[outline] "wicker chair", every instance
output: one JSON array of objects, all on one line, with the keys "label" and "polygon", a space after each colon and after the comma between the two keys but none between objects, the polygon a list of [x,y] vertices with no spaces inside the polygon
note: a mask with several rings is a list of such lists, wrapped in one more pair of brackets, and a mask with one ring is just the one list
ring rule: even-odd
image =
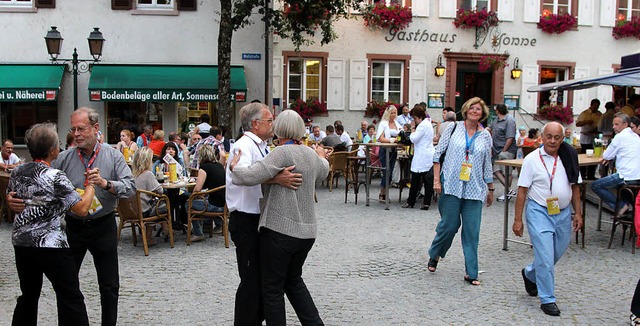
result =
[{"label": "wicker chair", "polygon": [[[345,186],[348,182],[347,157],[350,156],[355,156],[357,151],[347,152],[349,151],[341,151],[339,152],[334,152],[330,154],[328,159],[329,163],[330,171],[327,180],[330,192],[332,192],[334,181],[334,177],[341,174],[345,181]],[[335,182],[336,188],[338,184],[338,180],[336,177]]]},{"label": "wicker chair", "polygon": [[[215,192],[224,190],[226,186],[221,186],[216,188],[204,191],[196,192],[192,193],[187,202],[187,213],[188,217],[187,226],[187,245],[191,244],[192,221],[201,220],[212,220],[216,217],[222,218],[222,234],[224,238],[225,247],[229,248],[228,219],[228,209],[226,203],[225,204],[223,212],[216,212],[200,211],[193,208],[192,205],[194,200],[199,199],[208,202],[208,196]],[[209,231],[209,237],[213,237],[213,227]]]},{"label": "wicker chair", "polygon": [[[169,200],[166,195],[155,193],[137,188],[135,197],[119,199],[117,208],[119,219],[118,233],[117,237],[119,242],[122,228],[127,227],[131,227],[132,231],[133,241],[134,246],[137,246],[136,225],[140,230],[145,256],[149,256],[148,241],[145,228],[150,224],[154,224],[166,222],[169,233],[170,246],[174,249],[174,240],[173,231],[171,225],[171,209]],[[165,213],[144,217],[142,210],[141,199],[141,194],[147,194],[158,199],[155,205],[155,210],[157,213],[160,203],[165,202],[166,206],[167,212]]]},{"label": "wicker chair", "polygon": [[0,211],[0,224],[2,219],[2,218],[6,213],[6,218],[7,222],[12,223],[13,221],[13,211],[10,210],[7,204],[6,199],[6,191],[8,186],[9,180],[9,176],[0,176],[0,198],[1,202]]}]

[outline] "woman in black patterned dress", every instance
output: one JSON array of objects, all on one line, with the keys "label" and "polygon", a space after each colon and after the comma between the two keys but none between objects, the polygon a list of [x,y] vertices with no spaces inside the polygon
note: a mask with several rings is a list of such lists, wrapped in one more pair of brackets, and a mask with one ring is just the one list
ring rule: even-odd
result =
[{"label": "woman in black patterned dress", "polygon": [[12,240],[15,252],[15,259],[22,294],[18,297],[13,316],[12,325],[37,325],[38,303],[44,275],[49,279],[56,294],[59,325],[89,325],[83,296],[80,290],[76,266],[67,241],[67,236],[60,222],[68,209],[79,216],[86,216],[90,208],[94,194],[94,186],[87,183],[82,196],[76,191],[64,172],[50,167],[50,162],[59,155],[59,147],[56,126],[53,122],[33,125],[25,134],[25,140],[33,161],[17,166],[12,173],[7,190],[14,197],[25,199],[26,208],[21,212],[16,214],[13,226]]}]

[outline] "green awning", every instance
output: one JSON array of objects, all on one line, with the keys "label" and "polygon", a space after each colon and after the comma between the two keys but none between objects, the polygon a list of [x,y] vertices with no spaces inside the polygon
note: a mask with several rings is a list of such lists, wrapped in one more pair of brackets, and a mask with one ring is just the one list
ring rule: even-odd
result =
[{"label": "green awning", "polygon": [[0,102],[33,101],[55,101],[59,92],[61,82],[64,71],[64,65],[46,64],[0,64]]},{"label": "green awning", "polygon": [[[142,101],[181,101],[195,102],[199,101],[212,102],[218,100],[218,67],[209,65],[118,65],[96,64],[92,68],[89,86],[90,97],[91,101],[123,101],[127,102]],[[231,66],[231,101],[244,101],[246,94],[246,82],[243,66]]]}]

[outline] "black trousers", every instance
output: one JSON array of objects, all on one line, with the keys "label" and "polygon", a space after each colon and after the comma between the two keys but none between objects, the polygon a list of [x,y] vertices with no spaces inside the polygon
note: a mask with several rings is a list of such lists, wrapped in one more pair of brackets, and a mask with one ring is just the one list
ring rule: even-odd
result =
[{"label": "black trousers", "polygon": [[74,257],[76,268],[76,275],[79,271],[87,250],[92,254],[97,275],[101,301],[102,315],[102,319],[101,326],[107,326],[116,325],[117,321],[117,311],[119,291],[119,279],[117,245],[117,234],[114,214],[113,212],[95,220],[82,220],[66,216],[68,240],[70,247]]},{"label": "black trousers", "polygon": [[234,316],[234,325],[239,326],[245,326],[261,325],[264,318],[262,303],[260,276],[260,245],[258,227],[260,215],[241,212],[237,211],[233,211],[230,215],[228,227],[231,235],[231,238],[235,245],[240,283],[236,292]]},{"label": "black trousers", "polygon": [[640,316],[640,279],[637,284],[633,298],[631,304],[631,312],[636,316]]},{"label": "black trousers", "polygon": [[302,325],[324,325],[320,317],[317,309],[302,277],[302,267],[316,239],[300,239],[288,236],[262,227],[260,234],[260,246],[262,291],[266,321],[268,326],[286,326],[286,316],[284,298],[285,292]]},{"label": "black trousers", "polygon": [[71,250],[67,248],[14,247],[16,265],[22,294],[18,297],[12,320],[12,326],[24,326],[37,325],[38,313],[38,304],[43,282],[43,274],[50,280],[56,295],[58,318],[58,325],[89,325],[84,299],[80,290],[78,276]]},{"label": "black trousers", "polygon": [[423,200],[423,205],[430,206],[433,195],[433,183],[434,183],[433,166],[429,171],[425,172],[411,172],[411,185],[408,198],[406,203],[410,205],[415,205],[417,197],[422,186],[424,186],[425,194]]},{"label": "black trousers", "polygon": [[[586,167],[580,167],[581,174],[583,179],[586,179],[595,180],[595,174],[597,167],[598,166],[588,166]],[[588,149],[593,149],[593,145],[591,144],[581,144],[581,149],[580,153],[586,153],[587,148]]]}]

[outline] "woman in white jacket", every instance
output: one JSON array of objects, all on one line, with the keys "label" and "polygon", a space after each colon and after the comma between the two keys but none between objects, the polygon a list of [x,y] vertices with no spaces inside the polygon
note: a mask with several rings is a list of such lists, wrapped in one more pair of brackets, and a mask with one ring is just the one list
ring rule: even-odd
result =
[{"label": "woman in white jacket", "polygon": [[426,119],[426,114],[423,108],[418,106],[413,108],[410,112],[414,124],[409,137],[414,147],[414,155],[411,164],[411,186],[407,202],[401,207],[406,208],[413,208],[416,202],[416,199],[422,185],[424,185],[425,193],[421,210],[428,210],[433,196],[433,182],[434,178],[433,171],[433,157],[435,150],[433,143],[434,131],[431,122]]}]

